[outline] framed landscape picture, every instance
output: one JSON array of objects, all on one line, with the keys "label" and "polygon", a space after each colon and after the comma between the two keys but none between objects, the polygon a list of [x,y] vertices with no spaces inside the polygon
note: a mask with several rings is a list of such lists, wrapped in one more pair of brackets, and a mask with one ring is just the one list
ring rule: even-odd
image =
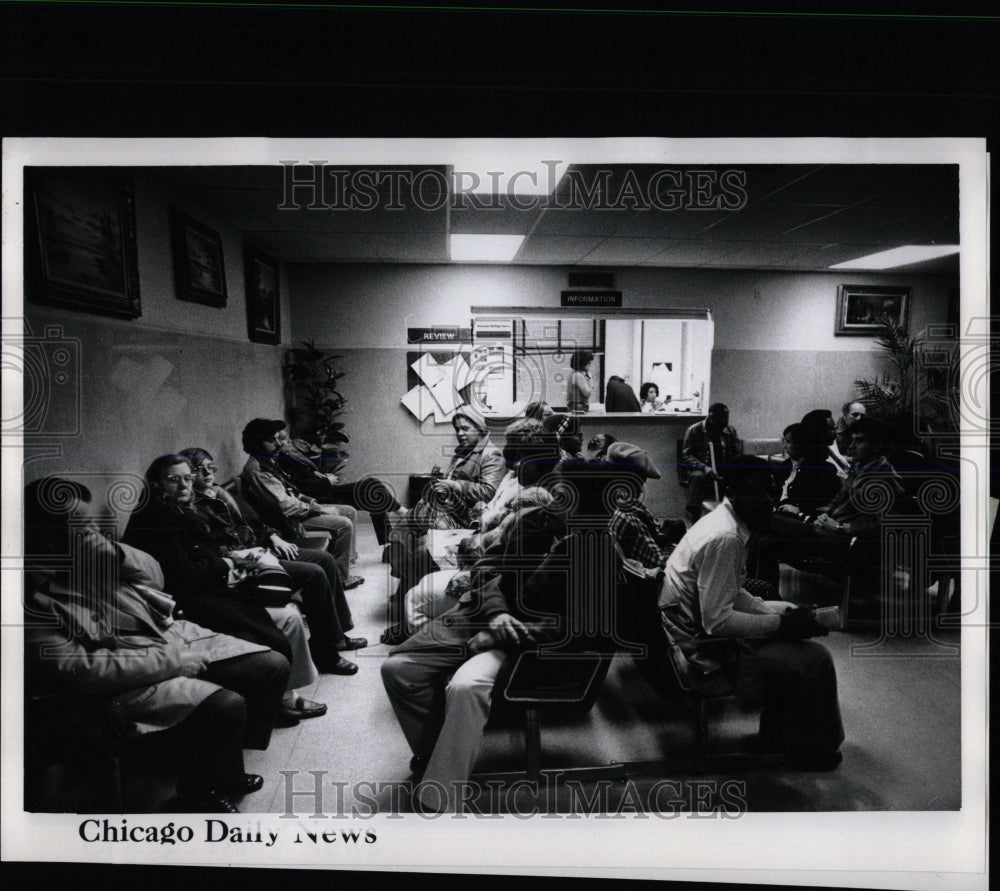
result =
[{"label": "framed landscape picture", "polygon": [[33,302],[133,320],[141,315],[138,275],[134,192],[130,178],[118,172],[100,168],[36,168],[25,168],[26,244],[26,296]]},{"label": "framed landscape picture", "polygon": [[244,257],[248,336],[251,342],[275,345],[280,344],[280,319],[279,266],[278,261],[252,246],[244,244]]},{"label": "framed landscape picture", "polygon": [[903,328],[907,327],[911,289],[907,287],[855,285],[841,285],[838,289],[837,314],[835,335],[877,335],[884,323],[888,322]]},{"label": "framed landscape picture", "polygon": [[170,212],[170,224],[176,295],[178,299],[216,307],[225,307],[227,300],[227,292],[222,242],[218,233],[195,219],[171,207]]}]

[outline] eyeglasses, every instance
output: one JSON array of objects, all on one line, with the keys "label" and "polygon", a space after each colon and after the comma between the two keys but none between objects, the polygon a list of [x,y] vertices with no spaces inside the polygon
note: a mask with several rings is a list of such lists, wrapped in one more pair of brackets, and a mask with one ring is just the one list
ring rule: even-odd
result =
[{"label": "eyeglasses", "polygon": [[204,476],[210,473],[213,474],[217,473],[218,469],[216,465],[209,463],[205,463],[195,468],[195,473]]},{"label": "eyeglasses", "polygon": [[164,482],[169,483],[172,485],[178,485],[182,483],[186,483],[190,484],[193,480],[193,475],[189,474],[181,475],[174,474],[163,477]]}]

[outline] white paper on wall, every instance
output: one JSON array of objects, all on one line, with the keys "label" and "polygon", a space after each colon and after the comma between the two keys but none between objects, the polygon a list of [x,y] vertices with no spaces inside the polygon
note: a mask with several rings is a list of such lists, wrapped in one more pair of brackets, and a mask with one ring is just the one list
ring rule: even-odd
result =
[{"label": "white paper on wall", "polygon": [[435,411],[436,402],[425,386],[418,386],[410,390],[401,398],[401,402],[419,421],[423,421],[426,417]]}]

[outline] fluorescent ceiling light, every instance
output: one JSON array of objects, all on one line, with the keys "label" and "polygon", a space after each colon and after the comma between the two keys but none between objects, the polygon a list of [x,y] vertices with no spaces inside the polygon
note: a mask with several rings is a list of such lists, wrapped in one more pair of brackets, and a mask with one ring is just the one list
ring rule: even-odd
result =
[{"label": "fluorescent ceiling light", "polygon": [[513,259],[524,240],[524,235],[450,235],[450,259],[454,262],[508,262]]},{"label": "fluorescent ceiling light", "polygon": [[884,270],[913,264],[940,257],[958,253],[960,249],[958,245],[907,245],[833,265],[830,269],[873,270]]},{"label": "fluorescent ceiling light", "polygon": [[522,163],[510,158],[504,158],[493,163],[475,159],[464,163],[460,160],[453,165],[452,178],[453,193],[458,194],[528,195],[543,196],[552,194],[569,165],[564,161],[546,159]]}]

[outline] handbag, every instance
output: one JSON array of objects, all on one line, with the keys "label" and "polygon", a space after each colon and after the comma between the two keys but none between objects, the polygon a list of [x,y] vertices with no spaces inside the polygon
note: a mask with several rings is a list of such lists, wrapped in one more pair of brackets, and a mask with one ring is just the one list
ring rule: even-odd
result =
[{"label": "handbag", "polygon": [[277,558],[270,552],[263,548],[249,548],[230,552],[230,556],[243,557],[256,556],[260,562],[251,570],[233,569],[230,574],[230,587],[247,600],[263,607],[283,607],[289,603],[294,593],[294,584],[292,578],[281,566]]}]

